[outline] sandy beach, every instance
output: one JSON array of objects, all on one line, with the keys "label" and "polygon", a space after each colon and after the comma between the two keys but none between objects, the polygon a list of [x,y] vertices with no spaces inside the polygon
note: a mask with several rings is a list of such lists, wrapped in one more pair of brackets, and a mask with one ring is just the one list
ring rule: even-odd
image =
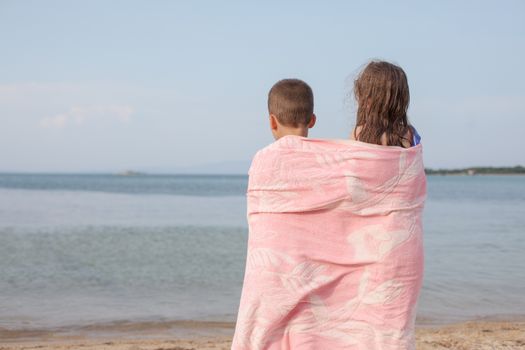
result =
[{"label": "sandy beach", "polygon": [[[71,350],[75,349],[92,350],[221,350],[230,349],[234,324],[226,322],[213,322],[202,324],[192,324],[187,322],[182,324],[182,328],[187,327],[186,336],[178,323],[177,335],[171,337],[161,333],[169,332],[169,327],[163,330],[159,329],[153,331],[150,327],[142,325],[136,327],[137,332],[133,332],[133,327],[129,327],[126,333],[112,336],[106,333],[97,333],[59,334],[50,332],[46,333],[23,333],[0,330],[0,350]],[[525,349],[525,320],[517,321],[474,321],[441,326],[418,326],[417,331],[417,350],[423,350],[451,349],[464,350]]]}]

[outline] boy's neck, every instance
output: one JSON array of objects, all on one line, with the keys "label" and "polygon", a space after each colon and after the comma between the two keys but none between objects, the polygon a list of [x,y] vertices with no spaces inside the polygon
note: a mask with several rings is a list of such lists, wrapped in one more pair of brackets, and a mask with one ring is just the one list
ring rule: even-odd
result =
[{"label": "boy's neck", "polygon": [[275,135],[274,135],[276,140],[280,139],[282,137],[289,135],[299,136],[304,137],[308,137],[308,128],[306,127],[296,127],[298,128],[292,127],[285,127],[281,126],[281,127],[277,134]]}]

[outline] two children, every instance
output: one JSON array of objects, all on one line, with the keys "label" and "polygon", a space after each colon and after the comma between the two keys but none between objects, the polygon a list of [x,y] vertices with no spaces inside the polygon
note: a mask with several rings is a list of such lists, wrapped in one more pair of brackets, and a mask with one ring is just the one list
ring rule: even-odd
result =
[{"label": "two children", "polygon": [[[272,87],[268,95],[269,121],[274,138],[281,140],[259,151],[252,161],[246,195],[249,232],[245,274],[232,349],[347,349],[354,346],[370,349],[401,349],[414,348],[414,315],[423,277],[422,211],[426,194],[426,183],[421,150],[417,147],[401,153],[401,147],[409,147],[416,143],[411,140],[414,132],[407,123],[408,89],[405,76],[400,68],[386,63],[372,62],[356,80],[356,96],[359,107],[356,129],[352,133],[358,141],[382,145],[360,152],[364,143],[304,139],[315,122],[313,91],[304,81],[289,79],[280,81]],[[384,152],[388,146],[392,152]]]},{"label": "two children", "polygon": [[[354,95],[358,105],[356,125],[350,136],[351,139],[367,143],[389,146],[396,146],[407,148],[419,144],[420,138],[415,129],[408,123],[407,112],[409,101],[409,89],[406,75],[400,67],[384,61],[372,61],[363,70],[354,82]],[[285,79],[276,83],[271,89],[268,96],[268,108],[270,116],[270,125],[273,136],[276,140],[287,135],[293,135],[307,137],[309,129],[315,125],[316,117],[313,111],[314,107],[314,102],[312,90],[305,82],[297,79]]]}]

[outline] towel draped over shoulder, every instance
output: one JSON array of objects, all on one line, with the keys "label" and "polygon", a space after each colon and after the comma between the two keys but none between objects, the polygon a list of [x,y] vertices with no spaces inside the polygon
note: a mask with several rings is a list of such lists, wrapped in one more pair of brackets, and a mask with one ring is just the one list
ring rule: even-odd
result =
[{"label": "towel draped over shoulder", "polygon": [[422,214],[426,193],[426,180],[422,158],[422,145],[408,148],[382,146],[347,140],[324,140],[285,136],[257,153],[250,168],[247,194],[249,234],[245,274],[232,350],[269,350],[380,349],[415,349],[414,332],[415,312],[423,274]]}]

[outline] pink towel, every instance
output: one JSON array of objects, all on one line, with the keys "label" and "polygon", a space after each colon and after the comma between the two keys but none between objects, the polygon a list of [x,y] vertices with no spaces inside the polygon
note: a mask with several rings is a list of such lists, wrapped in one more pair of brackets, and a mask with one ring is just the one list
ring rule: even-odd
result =
[{"label": "pink towel", "polygon": [[423,277],[422,213],[426,192],[426,180],[422,158],[422,145],[408,148],[378,146],[350,140],[322,140],[288,135],[258,152],[254,158],[249,172],[248,205],[249,237],[245,276],[232,349],[330,350],[341,349],[415,349],[414,330],[416,305]]}]

